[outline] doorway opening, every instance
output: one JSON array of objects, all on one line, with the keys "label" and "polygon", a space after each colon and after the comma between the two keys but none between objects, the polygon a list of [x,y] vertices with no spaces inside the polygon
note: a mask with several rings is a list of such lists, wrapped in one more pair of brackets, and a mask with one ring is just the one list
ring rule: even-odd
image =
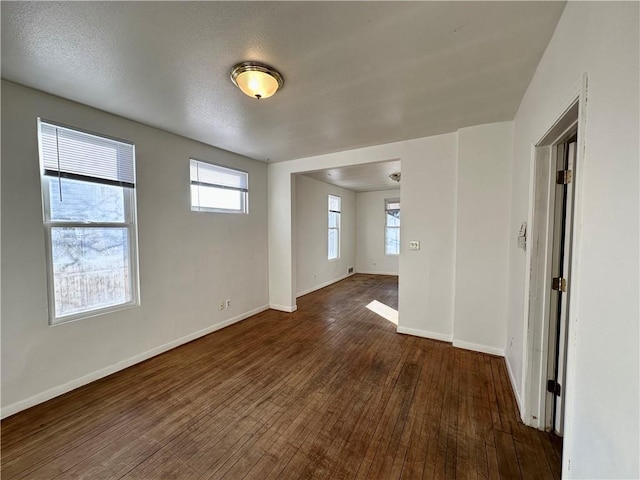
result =
[{"label": "doorway opening", "polygon": [[586,77],[580,90],[551,127],[535,146],[532,169],[532,212],[530,216],[529,265],[526,343],[525,403],[523,411],[523,420],[526,424],[549,432],[560,450],[565,430],[567,396],[571,382],[571,322],[576,313],[572,310],[577,274],[574,252],[577,238],[576,183],[581,165],[581,138],[584,126],[581,110],[586,93]]},{"label": "doorway opening", "polygon": [[[400,179],[401,159],[391,159],[382,161],[335,167],[321,170],[297,172],[292,177],[292,216],[295,259],[295,294],[297,298],[356,274],[399,276]],[[331,207],[333,199],[338,207]],[[330,201],[327,207],[327,195]]]}]

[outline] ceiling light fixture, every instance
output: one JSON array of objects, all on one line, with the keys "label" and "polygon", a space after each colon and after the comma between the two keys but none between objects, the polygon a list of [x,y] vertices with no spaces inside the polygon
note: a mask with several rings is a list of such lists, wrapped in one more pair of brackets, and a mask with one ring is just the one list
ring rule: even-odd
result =
[{"label": "ceiling light fixture", "polygon": [[233,67],[231,74],[231,80],[242,92],[251,97],[259,99],[269,98],[283,87],[284,81],[280,73],[267,65],[254,62],[243,62]]},{"label": "ceiling light fixture", "polygon": [[391,174],[390,173],[389,177],[392,180],[398,182],[400,182],[401,177],[401,173],[400,172],[396,172]]}]

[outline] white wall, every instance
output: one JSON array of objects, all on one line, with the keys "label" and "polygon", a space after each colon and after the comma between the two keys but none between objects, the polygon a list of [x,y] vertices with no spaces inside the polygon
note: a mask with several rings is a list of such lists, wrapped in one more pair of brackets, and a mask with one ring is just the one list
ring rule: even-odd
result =
[{"label": "white wall", "polygon": [[268,196],[268,242],[269,308],[290,312],[297,310],[295,299],[297,283],[296,277],[295,253],[293,249],[295,245],[295,210],[295,183],[289,171],[281,171],[280,163],[269,165],[267,178],[269,183],[267,188]]},{"label": "white wall", "polygon": [[454,345],[504,356],[506,332],[508,246],[509,242],[509,228],[510,168],[512,149],[512,122],[504,122],[459,129],[458,135],[456,274],[454,332]]},{"label": "white wall", "polygon": [[[399,292],[399,314],[398,331],[447,341],[451,341],[453,337],[455,257],[457,132],[405,142],[402,156],[402,208]],[[421,241],[420,251],[409,251],[409,241]]]},{"label": "white wall", "polygon": [[[145,358],[205,332],[213,330],[265,308],[268,301],[267,276],[266,165],[261,163],[59,98],[2,81],[2,415],[10,414]],[[44,234],[42,216],[36,123],[39,116],[50,120],[134,142],[136,148],[138,224],[141,306],[134,308],[52,327],[48,326]],[[189,156],[249,171],[250,215],[229,215],[190,212]],[[218,311],[218,299],[232,299],[231,309]]]},{"label": "white wall", "polygon": [[[356,251],[356,193],[342,188],[301,175],[295,175],[295,232],[297,283],[296,292],[298,296],[306,294],[342,279],[348,277],[348,268],[355,267]],[[328,194],[339,196],[341,200],[340,245],[340,254],[338,259],[328,260]]]},{"label": "white wall", "polygon": [[357,227],[356,272],[361,273],[398,275],[399,255],[385,255],[385,199],[400,198],[400,189],[394,190],[363,192],[357,193]]},{"label": "white wall", "polygon": [[[567,478],[639,478],[640,397],[639,392],[639,243],[639,103],[639,4],[635,2],[569,2],[520,106],[514,121],[514,156],[512,170],[511,217],[510,237],[514,238],[521,221],[529,218],[532,148],[558,116],[584,73],[588,75],[584,160],[578,167],[577,196],[578,248],[575,254],[578,270],[573,284],[569,350],[563,472]],[[525,376],[526,301],[525,280],[528,274],[526,255],[511,242],[510,253],[507,339],[514,342],[507,355],[519,395],[524,395],[522,382]]]}]

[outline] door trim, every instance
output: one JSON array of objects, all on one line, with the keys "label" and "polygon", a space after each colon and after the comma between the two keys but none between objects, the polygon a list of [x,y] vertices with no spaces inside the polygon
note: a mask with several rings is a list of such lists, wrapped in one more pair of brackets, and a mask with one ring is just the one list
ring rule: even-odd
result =
[{"label": "door trim", "polygon": [[572,293],[569,299],[569,310],[567,342],[566,384],[563,388],[565,395],[565,436],[570,438],[572,427],[571,421],[573,392],[572,387],[575,374],[574,346],[577,330],[579,285],[580,279],[579,263],[581,235],[580,230],[582,215],[582,177],[585,167],[585,147],[584,143],[588,94],[588,80],[586,72],[574,87],[571,94],[549,127],[532,146],[528,223],[530,227],[526,264],[523,341],[523,402],[522,419],[525,424],[543,430],[545,426],[544,414],[546,390],[543,386],[546,382],[549,326],[548,317],[550,282],[550,268],[552,241],[552,230],[549,226],[551,202],[555,183],[551,169],[555,164],[555,146],[568,138],[573,129],[577,129],[577,169],[573,177],[574,187],[573,237],[571,242],[572,256],[570,269],[572,273]]}]

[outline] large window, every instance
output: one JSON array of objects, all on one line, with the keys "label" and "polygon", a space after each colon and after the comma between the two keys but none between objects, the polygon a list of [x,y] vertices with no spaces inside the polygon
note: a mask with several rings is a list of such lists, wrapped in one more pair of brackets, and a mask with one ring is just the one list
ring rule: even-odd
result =
[{"label": "large window", "polygon": [[340,252],[340,227],[341,205],[341,198],[337,196],[328,195],[328,259],[331,260],[339,258]]},{"label": "large window", "polygon": [[86,317],[138,304],[137,258],[135,210],[135,183],[134,146],[129,143],[83,132],[40,120],[38,122],[44,221],[47,249],[50,323],[54,324]]},{"label": "large window", "polygon": [[248,213],[248,173],[246,172],[190,159],[191,207],[191,211],[202,211],[228,213]]},{"label": "large window", "polygon": [[385,255],[398,255],[400,252],[400,199],[385,199]]}]

